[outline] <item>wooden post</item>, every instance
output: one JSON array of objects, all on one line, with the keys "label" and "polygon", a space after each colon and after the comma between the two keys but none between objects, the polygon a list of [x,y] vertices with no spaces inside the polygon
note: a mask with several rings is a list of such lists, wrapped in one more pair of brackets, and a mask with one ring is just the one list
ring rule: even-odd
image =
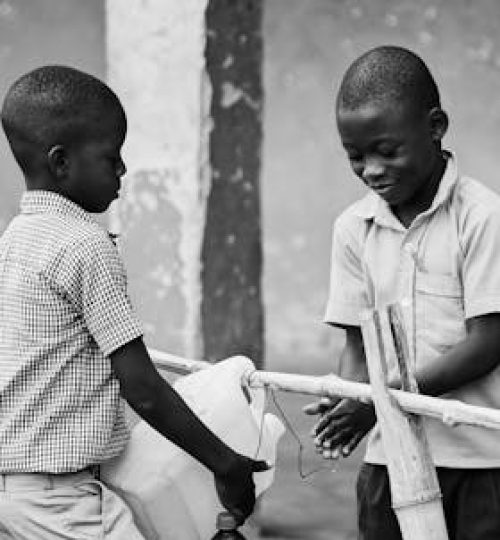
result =
[{"label": "wooden post", "polygon": [[362,332],[374,402],[386,456],[392,496],[392,504],[400,526],[404,540],[447,540],[448,538],[437,477],[428,446],[422,418],[403,412],[388,390],[387,385],[388,365],[399,365],[403,390],[416,392],[417,387],[412,371],[409,352],[401,316],[397,306],[392,306],[386,310],[370,310],[362,320]]}]

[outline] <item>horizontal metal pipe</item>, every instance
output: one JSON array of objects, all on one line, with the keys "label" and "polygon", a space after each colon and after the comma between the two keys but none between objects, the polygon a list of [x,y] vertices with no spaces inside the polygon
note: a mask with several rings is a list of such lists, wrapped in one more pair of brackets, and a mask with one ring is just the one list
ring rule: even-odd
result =
[{"label": "horizontal metal pipe", "polygon": [[[372,392],[369,384],[349,381],[332,374],[321,376],[312,376],[287,373],[254,370],[247,373],[243,382],[251,387],[271,387],[276,390],[307,395],[351,398],[363,402],[372,402]],[[407,412],[436,418],[449,425],[464,424],[500,430],[500,410],[469,405],[459,401],[438,398],[391,389],[390,393],[396,400],[401,408]],[[191,360],[153,349],[148,349],[151,357],[158,368],[181,374],[186,374],[208,368],[212,365],[208,362],[196,360]]]}]

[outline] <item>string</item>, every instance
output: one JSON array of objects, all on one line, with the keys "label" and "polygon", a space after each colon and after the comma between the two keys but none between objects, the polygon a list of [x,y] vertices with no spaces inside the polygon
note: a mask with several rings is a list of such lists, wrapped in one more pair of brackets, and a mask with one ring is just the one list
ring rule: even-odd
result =
[{"label": "string", "polygon": [[259,430],[257,446],[256,450],[254,454],[254,459],[257,459],[259,452],[260,452],[263,436],[265,417],[266,410],[269,404],[269,400],[268,393],[266,388],[264,388],[265,396],[265,400],[262,409],[261,416],[259,424]]},{"label": "string", "polygon": [[301,479],[304,480],[321,471],[327,470],[330,472],[336,472],[335,468],[322,466],[307,472],[304,472],[303,459],[304,445],[298,434],[294,428],[277,400],[274,390],[270,385],[266,387],[266,395],[270,395],[276,409],[284,422],[285,426],[297,443],[298,447],[297,460],[297,470]]}]

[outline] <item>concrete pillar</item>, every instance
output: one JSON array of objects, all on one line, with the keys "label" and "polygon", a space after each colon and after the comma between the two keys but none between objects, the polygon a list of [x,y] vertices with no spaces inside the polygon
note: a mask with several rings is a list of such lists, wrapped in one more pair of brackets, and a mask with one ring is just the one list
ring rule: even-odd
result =
[{"label": "concrete pillar", "polygon": [[[260,298],[260,236],[257,180],[259,171],[261,94],[260,84],[260,1],[179,0],[106,0],[108,80],[123,101],[129,120],[129,130],[124,149],[124,158],[128,169],[120,200],[111,211],[111,228],[118,232],[129,276],[131,296],[145,325],[147,344],[163,350],[192,357],[216,359],[235,353],[253,354],[259,362],[262,354],[262,310]],[[241,84],[247,56],[235,49],[238,42],[240,51],[247,51],[251,42],[255,48],[255,97]],[[230,19],[220,16],[219,1],[232,15]],[[228,30],[234,36],[230,42],[220,39]],[[245,16],[254,13],[251,18],[255,27],[249,28]],[[248,145],[241,141],[248,128]]]}]

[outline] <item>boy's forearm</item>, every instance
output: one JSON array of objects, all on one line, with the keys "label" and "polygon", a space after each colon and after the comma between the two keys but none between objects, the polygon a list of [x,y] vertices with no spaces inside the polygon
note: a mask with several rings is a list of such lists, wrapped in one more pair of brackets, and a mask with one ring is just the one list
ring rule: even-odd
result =
[{"label": "boy's forearm", "polygon": [[[467,334],[466,338],[448,351],[431,362],[424,368],[418,369],[415,375],[418,383],[420,392],[427,395],[438,396],[463,386],[488,374],[500,364],[500,314],[494,314],[473,319],[467,321]],[[356,327],[346,328],[346,343],[341,354],[338,375],[345,379],[360,382],[369,382],[369,377],[360,329]],[[393,388],[400,388],[400,378],[396,380],[390,380],[388,385]]]},{"label": "boy's forearm", "polygon": [[417,369],[416,376],[420,392],[427,395],[438,396],[461,387],[487,375],[500,364],[500,314],[492,314],[467,321],[467,337],[444,354],[438,357],[423,368]]},{"label": "boy's forearm", "polygon": [[345,345],[340,356],[338,375],[345,379],[360,382],[368,382],[369,378],[360,327],[350,327],[346,329],[346,340]]},{"label": "boy's forearm", "polygon": [[221,477],[232,470],[233,466],[237,466],[238,455],[209,430],[191,410],[180,396],[156,370],[141,339],[136,339],[117,350],[110,356],[113,368],[120,382],[121,394],[134,410],[157,431],[199,461],[215,474]]},{"label": "boy's forearm", "polygon": [[492,356],[487,346],[476,338],[468,337],[444,354],[440,356],[432,363],[424,368],[417,370],[416,375],[420,393],[432,396],[438,396],[466,385],[488,374],[497,367],[500,356],[496,357]]},{"label": "boy's forearm", "polygon": [[[440,356],[429,365],[416,371],[415,375],[420,393],[431,396],[439,396],[460,387],[488,374],[498,366],[500,358],[500,347],[499,350],[498,359],[485,354],[484,345],[472,339],[466,339],[448,352]],[[360,382],[369,382],[369,375],[365,364],[346,361],[339,371],[339,376],[345,379]],[[401,383],[399,376],[388,380],[388,388],[401,389]],[[350,358],[350,354],[345,354],[346,359]],[[345,350],[340,357],[344,357]]]},{"label": "boy's forearm", "polygon": [[226,445],[210,430],[200,420],[190,409],[179,395],[165,380],[159,376],[148,403],[129,403],[143,419],[169,440],[184,450],[204,465],[216,475],[222,476],[232,469],[237,457],[236,453]]}]

